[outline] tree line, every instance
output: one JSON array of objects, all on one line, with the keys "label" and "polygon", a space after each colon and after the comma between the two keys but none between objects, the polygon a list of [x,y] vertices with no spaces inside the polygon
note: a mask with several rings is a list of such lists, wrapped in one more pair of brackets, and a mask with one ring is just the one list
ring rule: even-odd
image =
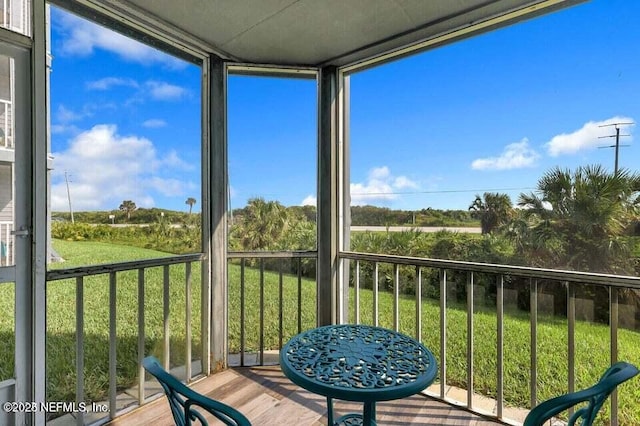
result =
[{"label": "tree line", "polygon": [[[424,220],[427,216],[481,225],[482,235],[446,232],[424,233],[414,230],[402,232],[352,232],[350,244],[353,251],[570,270],[638,276],[640,271],[640,175],[624,170],[614,174],[599,166],[586,166],[571,170],[555,168],[548,171],[540,178],[534,191],[520,194],[515,203],[505,194],[487,192],[472,199],[467,211],[441,211],[426,209],[414,212],[404,212],[369,206],[352,206],[353,224],[406,225],[409,218],[414,222],[414,215]],[[254,198],[243,209],[235,209],[230,216],[229,249],[233,251],[286,250],[316,250],[316,208],[312,206],[285,207],[280,202]],[[174,253],[186,253],[200,250],[200,215],[156,209],[134,209],[128,223],[146,223],[152,225],[144,229],[132,230],[54,222],[53,238],[119,241]],[[595,300],[598,320],[606,321],[608,307],[605,287],[598,289],[585,289],[588,298]],[[423,293],[429,297],[438,297],[439,281],[436,271],[424,271]],[[311,277],[315,276],[315,260],[305,259],[299,263],[293,262],[284,270]],[[413,295],[415,283],[415,269],[401,267],[400,291]],[[90,223],[109,223],[106,212],[76,213],[78,221]],[[450,287],[460,300],[465,300],[465,276],[453,274]],[[560,311],[566,306],[566,291],[553,283],[549,286]],[[392,272],[381,265],[379,281],[381,288],[393,288]],[[371,268],[362,264],[361,281],[366,286],[373,282]],[[478,277],[478,283],[487,280],[487,299],[491,300],[494,284],[489,277]],[[529,295],[524,291],[518,306],[528,310]],[[266,261],[265,268],[280,269],[281,261]],[[125,221],[127,208],[111,211]],[[527,286],[516,281],[504,283],[521,289]],[[633,294],[622,295],[622,301]],[[425,223],[415,219],[416,225]]]},{"label": "tree line", "polygon": [[486,193],[477,196],[468,209],[480,220],[483,234],[500,234],[506,236],[512,243],[516,252],[528,265],[533,266],[616,274],[638,274],[638,259],[635,251],[637,239],[631,238],[640,235],[640,175],[624,170],[612,174],[600,165],[579,167],[572,172],[568,169],[554,168],[545,173],[540,179],[534,192],[520,194],[514,209],[508,194]]},{"label": "tree line", "polygon": [[[559,168],[550,169],[540,178],[534,191],[520,194],[515,204],[507,194],[489,192],[476,196],[466,211],[439,211],[427,209],[411,212],[368,206],[353,206],[352,210],[352,225],[422,225],[436,218],[449,225],[455,222],[467,224],[480,224],[484,238],[502,248],[494,250],[489,247],[484,248],[501,256],[489,256],[502,263],[616,274],[636,274],[639,268],[637,246],[640,219],[640,175],[623,170],[613,174],[600,165],[579,167],[573,171]],[[255,198],[250,200],[245,208],[234,210],[234,221],[231,231],[232,248],[239,250],[315,249],[315,207],[286,208],[278,202]],[[407,242],[407,236],[385,237],[387,241],[394,238],[401,240],[395,246],[407,255],[432,255],[430,248],[416,249],[420,244]],[[364,239],[356,237],[351,243],[355,251]],[[379,247],[379,253],[388,253],[388,247]],[[419,240],[416,233],[412,233],[410,239]],[[368,246],[378,237],[370,236]],[[464,258],[456,260],[477,260],[477,258]],[[368,252],[376,247],[366,247]],[[507,244],[510,250],[502,249]]]},{"label": "tree line", "polygon": [[[351,250],[429,257],[440,256],[439,250],[434,249],[436,240],[447,240],[449,258],[456,260],[474,260],[486,259],[499,263],[595,272],[634,275],[638,273],[640,252],[638,245],[640,230],[640,176],[623,169],[614,174],[597,165],[580,167],[573,171],[557,168],[550,169],[540,178],[534,191],[520,194],[515,204],[507,194],[489,192],[477,195],[466,211],[425,209],[414,211],[405,211],[369,206],[352,206],[351,211],[352,225],[406,225],[427,226],[481,225],[483,236],[455,237],[446,233],[422,237],[419,233],[379,235],[352,235]],[[229,244],[230,250],[312,250],[316,248],[316,208],[312,206],[285,207],[280,202],[254,198],[243,208],[234,210],[230,217]],[[105,212],[75,212],[78,222],[97,224],[122,223],[161,225],[195,223],[190,218],[195,199],[190,197],[185,203],[189,206],[189,213],[154,208],[148,209],[138,208],[132,200],[124,200],[117,210]],[[486,240],[482,249],[464,249],[475,243],[478,238]],[[66,217],[60,213],[54,213],[55,217]]]},{"label": "tree line", "polygon": [[[94,211],[74,212],[74,220],[80,223],[97,224],[152,224],[157,222],[161,219],[173,223],[182,223],[188,221],[194,206],[197,202],[195,198],[191,197],[186,199],[185,204],[189,206],[189,212],[185,213],[168,209],[156,208],[139,208],[133,200],[123,200],[117,209],[102,211]],[[66,212],[52,212],[52,219],[55,221],[71,221],[71,214]]]},{"label": "tree line", "polygon": [[[640,176],[624,170],[614,174],[599,166],[584,166],[572,171],[558,168],[550,169],[540,178],[534,191],[520,194],[515,205],[507,194],[491,193],[478,194],[470,204],[467,214],[482,225],[482,235],[442,232],[431,234],[414,230],[402,232],[352,232],[350,244],[353,251],[514,265],[626,275],[640,275],[640,242],[638,224],[640,220]],[[302,210],[286,208],[276,201],[267,201],[258,198],[250,200],[246,207],[235,216],[229,239],[233,250],[295,250],[315,248],[316,234],[315,222],[308,219]],[[584,288],[587,297],[596,300],[596,318],[603,321],[607,318],[608,298],[605,287],[596,289]],[[400,292],[414,294],[415,268],[401,268]],[[436,271],[425,272],[424,292],[426,296],[438,297],[439,281]],[[552,283],[549,287],[560,312],[566,307],[566,290]],[[451,284],[459,300],[465,300],[465,277],[453,274]],[[381,265],[379,281],[381,288],[393,286],[392,272]],[[368,207],[358,208],[360,213],[379,211],[381,217],[389,219],[391,210]],[[368,265],[362,265],[361,280],[365,287],[373,281]],[[478,282],[487,281],[487,297],[490,301],[496,286],[489,277],[479,277]],[[525,290],[518,302],[521,309],[528,309],[529,297]],[[516,281],[505,283],[521,290],[527,286]],[[312,275],[314,269],[307,266],[306,271]]]}]

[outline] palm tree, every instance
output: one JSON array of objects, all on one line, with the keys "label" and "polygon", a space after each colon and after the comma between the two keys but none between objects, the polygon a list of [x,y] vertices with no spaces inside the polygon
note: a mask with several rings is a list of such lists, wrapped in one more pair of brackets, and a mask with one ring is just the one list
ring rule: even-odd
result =
[{"label": "palm tree", "polygon": [[185,204],[189,205],[189,214],[190,216],[192,212],[192,208],[196,203],[196,199],[192,197],[189,197],[185,202]]},{"label": "palm tree", "polygon": [[617,174],[609,172],[600,165],[577,167],[574,172],[555,168],[545,173],[539,181],[535,193],[521,194],[517,203],[522,209],[522,219],[526,225],[522,230],[520,245],[531,262],[538,266],[597,272],[620,273],[630,273],[633,269],[628,245],[624,237],[626,231],[637,217],[640,204],[640,176],[621,169]]},{"label": "palm tree", "polygon": [[508,223],[512,216],[512,205],[510,197],[506,194],[485,192],[482,198],[477,194],[473,203],[469,206],[468,210],[472,212],[472,215],[480,219],[482,234],[486,234],[490,233],[501,225]]},{"label": "palm tree", "polygon": [[127,221],[131,220],[130,219],[131,213],[137,209],[136,203],[130,200],[124,200],[119,207],[119,210],[125,212],[127,217]]},{"label": "palm tree", "polygon": [[241,235],[239,236],[242,246],[245,250],[268,249],[273,247],[287,227],[288,223],[288,213],[285,207],[277,201],[266,201],[262,198],[254,198],[249,200],[244,212],[242,220],[242,224],[238,230]]}]

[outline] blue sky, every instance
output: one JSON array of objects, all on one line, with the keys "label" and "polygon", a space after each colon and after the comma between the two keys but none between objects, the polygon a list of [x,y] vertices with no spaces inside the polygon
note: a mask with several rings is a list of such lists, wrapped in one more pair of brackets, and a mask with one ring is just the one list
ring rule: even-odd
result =
[{"label": "blue sky", "polygon": [[52,185],[52,210],[69,211],[64,173],[68,176],[73,211],[117,209],[123,200],[132,200],[140,207],[157,207],[188,211],[185,201],[189,196],[197,199],[195,208],[199,210],[200,192],[200,128],[200,68],[169,56],[52,7],[51,139],[53,160]]},{"label": "blue sky", "polygon": [[[477,192],[492,191],[507,192],[515,202],[519,193],[531,190],[544,172],[554,166],[573,169],[578,166],[599,163],[613,169],[614,149],[598,149],[615,141],[598,137],[614,134],[616,129],[599,125],[640,119],[640,58],[638,54],[640,3],[626,0],[596,0],[569,9],[351,75],[351,204],[369,204],[401,209],[467,209]],[[71,176],[70,189],[75,210],[116,209],[123,199],[132,199],[140,206],[186,210],[186,197],[200,198],[200,120],[199,113],[200,85],[198,68],[82,21],[56,9],[52,21],[52,147],[55,168],[52,178],[52,209],[68,210],[64,170]],[[232,207],[243,207],[249,197],[261,196],[290,206],[316,202],[316,85],[314,81],[232,76],[229,82],[229,166]],[[636,170],[640,151],[633,137],[635,126],[626,126],[621,133],[633,136],[621,138],[620,167]]]}]

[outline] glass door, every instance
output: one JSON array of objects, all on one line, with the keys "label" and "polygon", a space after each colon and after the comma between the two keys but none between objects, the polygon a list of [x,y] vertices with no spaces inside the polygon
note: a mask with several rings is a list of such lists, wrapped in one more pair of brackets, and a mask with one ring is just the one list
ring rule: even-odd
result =
[{"label": "glass door", "polygon": [[23,424],[25,420],[24,413],[18,413],[18,408],[6,403],[17,401],[28,401],[32,376],[30,372],[32,346],[30,265],[31,249],[31,187],[32,171],[31,167],[30,108],[31,102],[29,86],[30,77],[29,51],[0,41],[0,313],[0,399],[3,405],[0,411],[0,424]]}]

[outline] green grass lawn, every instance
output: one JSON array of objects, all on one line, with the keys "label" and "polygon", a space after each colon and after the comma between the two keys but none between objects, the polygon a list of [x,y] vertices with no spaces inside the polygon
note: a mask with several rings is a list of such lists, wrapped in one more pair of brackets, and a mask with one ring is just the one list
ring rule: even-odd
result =
[{"label": "green grass lawn", "polygon": [[[75,347],[76,315],[75,311],[76,287],[75,279],[48,282],[47,297],[47,367],[48,397],[52,400],[75,400],[76,360]],[[85,396],[86,400],[100,400],[106,397],[108,390],[109,316],[109,275],[99,275],[85,278],[84,290]],[[138,271],[129,271],[117,273],[116,321],[117,337],[117,389],[129,388],[134,384],[137,373],[138,304]],[[58,268],[168,256],[164,253],[139,248],[94,242],[70,242],[56,240],[53,245],[66,261],[52,266]],[[163,268],[150,268],[145,271],[145,301],[144,305],[145,353],[161,357],[163,342]],[[181,365],[185,363],[186,344],[185,305],[185,264],[170,265],[170,319],[171,365]],[[191,347],[193,358],[199,359],[201,347],[200,332],[200,264],[195,262],[192,266],[192,309],[191,320],[192,340]]]},{"label": "green grass lawn", "polygon": [[[49,282],[47,296],[47,361],[48,397],[52,400],[73,400],[75,396],[75,280]],[[103,400],[108,390],[109,276],[102,275],[85,279],[84,299],[85,303],[85,400]],[[538,330],[538,399],[545,399],[567,391],[567,325],[565,319],[540,316]],[[511,310],[505,317],[505,399],[510,406],[529,406],[529,314]],[[118,273],[117,326],[118,387],[122,389],[134,385],[137,372],[137,271]],[[298,281],[296,277],[283,274],[281,298],[279,274],[264,272],[264,349],[278,349],[280,341],[280,303],[283,307],[282,338],[284,342],[297,332]],[[605,326],[583,322],[576,322],[576,387],[585,387],[595,382],[609,364],[609,329]],[[474,390],[494,397],[496,391],[496,315],[489,309],[478,309],[474,316]],[[165,256],[165,253],[104,243],[55,241],[53,246],[67,261],[54,267],[64,267]],[[447,311],[447,384],[466,387],[466,310],[452,305]],[[162,356],[162,268],[150,268],[145,274],[145,353]],[[185,355],[185,265],[175,265],[170,268],[171,286],[171,359],[173,365],[183,364]],[[245,351],[259,350],[260,273],[256,268],[245,268]],[[232,263],[229,267],[229,350],[236,353],[240,347],[240,266]],[[640,423],[640,389],[637,379],[619,388],[619,424],[633,425]],[[439,307],[435,301],[427,300],[422,304],[423,343],[433,350],[440,364]],[[192,300],[192,351],[194,360],[200,358],[200,264],[193,264]],[[316,282],[302,279],[302,329],[308,329],[316,324]],[[619,357],[640,366],[640,333],[621,329],[618,334]],[[0,318],[0,332],[5,337],[13,335],[13,286],[0,286],[0,306],[6,314]],[[404,296],[400,301],[400,330],[409,335],[415,335],[415,300]],[[393,328],[393,301],[391,293],[380,292],[380,325]],[[0,347],[0,378],[10,377],[13,370],[13,344]],[[360,290],[361,322],[372,323],[372,291]],[[11,344],[12,336],[4,341]]]}]

